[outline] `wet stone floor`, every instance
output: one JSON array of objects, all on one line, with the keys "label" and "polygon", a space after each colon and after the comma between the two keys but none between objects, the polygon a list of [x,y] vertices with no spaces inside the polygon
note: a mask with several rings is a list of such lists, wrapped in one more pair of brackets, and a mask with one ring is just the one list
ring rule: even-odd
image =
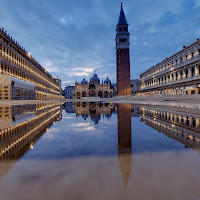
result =
[{"label": "wet stone floor", "polygon": [[0,106],[0,200],[26,200],[47,199],[51,200],[60,199],[80,200],[125,199],[182,199],[198,200],[200,196],[199,184],[200,180],[200,113],[185,109],[173,110],[166,107],[161,108],[145,105],[117,104],[98,102],[76,102],[63,104],[55,103],[47,103],[32,105]]}]

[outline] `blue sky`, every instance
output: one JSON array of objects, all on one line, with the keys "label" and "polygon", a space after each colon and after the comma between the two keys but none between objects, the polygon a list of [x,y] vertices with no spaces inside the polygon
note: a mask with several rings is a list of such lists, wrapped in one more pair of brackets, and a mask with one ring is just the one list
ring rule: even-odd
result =
[{"label": "blue sky", "polygon": [[[58,75],[62,80],[63,86],[74,84],[75,80],[81,81],[85,75],[87,80],[93,73],[94,69],[100,78],[104,78],[108,75],[112,82],[116,82],[115,38],[115,31],[119,16],[121,0],[56,0],[1,0],[0,13],[0,24],[6,30],[24,47],[55,77]],[[131,78],[138,78],[141,73],[152,66],[182,49],[182,46],[192,44],[200,35],[200,0],[143,0],[139,1],[135,0],[124,0],[124,9],[129,26],[131,47],[130,55],[131,59]]]}]

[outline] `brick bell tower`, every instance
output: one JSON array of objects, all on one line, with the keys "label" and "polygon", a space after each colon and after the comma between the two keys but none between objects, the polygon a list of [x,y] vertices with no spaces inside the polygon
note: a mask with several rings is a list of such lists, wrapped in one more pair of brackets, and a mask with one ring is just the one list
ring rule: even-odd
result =
[{"label": "brick bell tower", "polygon": [[118,96],[122,96],[131,95],[131,91],[130,72],[130,64],[129,45],[130,47],[129,38],[130,34],[128,31],[128,25],[123,9],[123,5],[121,2],[121,9],[118,24],[116,30],[117,34],[116,32],[116,58],[117,78],[117,90]]}]

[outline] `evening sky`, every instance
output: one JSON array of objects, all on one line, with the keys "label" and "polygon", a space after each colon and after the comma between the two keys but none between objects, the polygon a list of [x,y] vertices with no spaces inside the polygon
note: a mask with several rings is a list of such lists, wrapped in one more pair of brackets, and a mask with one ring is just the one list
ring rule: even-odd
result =
[{"label": "evening sky", "polygon": [[[58,75],[62,80],[63,86],[68,85],[73,85],[75,80],[81,81],[85,75],[88,80],[93,74],[94,69],[99,77],[105,79],[108,74],[112,82],[116,82],[116,74],[115,41],[116,27],[118,20],[121,0],[46,0],[1,0],[0,13],[0,25],[6,30],[26,49],[55,77]],[[131,79],[139,78],[139,74],[166,58],[181,50],[184,45],[186,46],[196,41],[200,36],[200,0],[140,0],[124,0],[124,10],[129,26],[131,48],[130,52],[131,64]]]}]

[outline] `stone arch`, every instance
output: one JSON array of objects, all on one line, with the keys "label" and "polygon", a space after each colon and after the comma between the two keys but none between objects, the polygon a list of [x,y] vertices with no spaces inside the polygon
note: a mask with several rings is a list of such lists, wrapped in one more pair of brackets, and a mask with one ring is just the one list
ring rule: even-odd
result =
[{"label": "stone arch", "polygon": [[87,94],[84,90],[82,93],[82,97],[87,97]]},{"label": "stone arch", "polygon": [[108,98],[108,92],[106,90],[104,93],[104,98]]},{"label": "stone arch", "polygon": [[99,90],[98,95],[100,98],[103,97],[102,91],[100,91]]},{"label": "stone arch", "polygon": [[96,93],[95,95],[95,90],[90,90],[89,93],[90,98],[91,97],[95,97]]},{"label": "stone arch", "polygon": [[82,107],[87,107],[87,102],[83,102],[82,105]]},{"label": "stone arch", "polygon": [[81,102],[77,102],[77,107],[80,107],[81,106]]},{"label": "stone arch", "polygon": [[95,115],[96,113],[96,109],[89,109],[89,111],[91,115]]},{"label": "stone arch", "polygon": [[89,102],[89,107],[90,109],[94,109],[96,106],[96,102]]},{"label": "stone arch", "polygon": [[94,85],[93,83],[89,85],[89,89],[93,89],[92,90],[96,89],[95,83]]},{"label": "stone arch", "polygon": [[98,106],[101,107],[103,106],[103,103],[102,102],[98,102]]},{"label": "stone arch", "polygon": [[80,91],[79,93],[78,91],[76,95],[77,99],[80,99],[81,95]]}]

